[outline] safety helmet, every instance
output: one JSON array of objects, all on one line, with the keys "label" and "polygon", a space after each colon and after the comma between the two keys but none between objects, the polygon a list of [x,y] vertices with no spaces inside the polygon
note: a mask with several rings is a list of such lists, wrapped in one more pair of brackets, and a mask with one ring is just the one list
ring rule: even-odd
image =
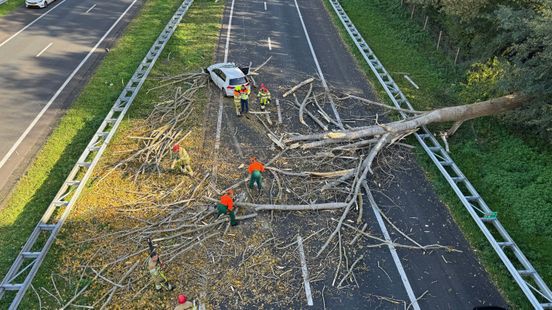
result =
[{"label": "safety helmet", "polygon": [[172,150],[174,152],[178,152],[180,149],[180,145],[177,143],[173,145]]},{"label": "safety helmet", "polygon": [[179,304],[183,304],[187,301],[187,297],[185,295],[181,294],[178,297],[178,302]]},{"label": "safety helmet", "polygon": [[265,83],[261,83],[260,90],[267,91],[268,90],[264,84]]},{"label": "safety helmet", "polygon": [[237,91],[241,90],[241,86],[239,85],[235,87],[236,92]]}]

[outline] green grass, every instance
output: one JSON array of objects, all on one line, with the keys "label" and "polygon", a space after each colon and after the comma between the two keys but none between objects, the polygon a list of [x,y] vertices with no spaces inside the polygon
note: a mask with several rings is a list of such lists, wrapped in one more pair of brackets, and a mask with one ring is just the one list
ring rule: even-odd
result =
[{"label": "green grass", "polygon": [[[547,283],[552,283],[552,148],[529,137],[523,137],[493,118],[484,118],[463,125],[457,134],[450,139],[452,156],[492,209],[498,212],[500,220]],[[460,97],[461,83],[465,80],[466,67],[454,66],[448,56],[437,51],[433,41],[421,26],[412,22],[397,1],[393,2],[380,0],[342,0],[342,5],[367,42],[416,108],[421,110],[462,103]],[[419,147],[417,156],[433,184],[478,255],[493,281],[514,309],[530,309],[528,302],[482,234],[449,186],[423,150]],[[366,72],[381,98],[387,97],[342,26],[329,3],[325,2],[335,21],[341,29],[341,33]],[[417,91],[402,77],[406,73],[421,87]]]},{"label": "green grass", "polygon": [[[151,0],[146,2],[137,16],[128,27],[123,36],[111,50],[73,105],[62,118],[26,172],[7,199],[6,206],[0,214],[0,274],[5,274],[19,250],[51,201],[79,156],[111,107],[122,89],[165,25],[182,1],[178,0]],[[221,11],[222,2],[205,11],[204,14],[215,14],[210,20],[216,19],[216,27],[211,24],[207,27],[200,22],[198,6],[204,7],[208,0],[193,4],[196,8],[187,14],[172,40],[168,43],[164,54],[171,52],[171,61],[161,58],[155,68],[164,68],[163,72],[174,73],[186,68],[197,67],[209,63],[212,58],[212,50],[218,34],[218,27],[220,23],[220,14],[216,15],[213,10]],[[48,269],[51,260],[47,260],[42,269]],[[195,23],[190,22],[193,14]]]},{"label": "green grass", "polygon": [[23,6],[25,2],[25,0],[8,0],[8,1],[2,4],[0,4],[0,17],[8,14],[19,7]]},{"label": "green grass", "polygon": [[[196,71],[212,62],[220,28],[220,21],[224,5],[222,1],[216,3],[211,0],[196,0],[169,41],[138,96],[104,156],[104,160],[112,156],[113,146],[119,143],[125,144],[126,140],[121,136],[121,132],[129,129],[135,121],[139,121],[150,113],[152,103],[160,96],[158,91],[147,93],[144,91],[163,82],[154,78],[163,75],[173,75],[190,71]],[[156,0],[147,2],[140,15],[133,22],[124,36],[116,47],[111,50],[110,55],[128,55],[133,47],[139,46],[135,61],[127,64],[120,58],[104,62],[72,110],[79,108],[82,98],[88,94],[88,89],[97,80],[101,88],[104,83],[103,69],[112,74],[116,72],[125,72],[124,76],[117,76],[118,81],[122,78],[126,81],[138,64],[177,7],[181,4],[181,0]],[[51,273],[63,274],[67,268],[64,263],[68,253],[64,253],[66,243],[71,243],[74,234],[84,227],[81,216],[72,216],[59,236],[55,246],[51,250],[33,284],[37,288],[46,287],[51,291]],[[83,198],[101,201],[108,205],[112,203],[94,195],[94,185],[89,185],[83,192],[82,198],[79,204],[84,208],[95,203]],[[122,88],[118,88],[114,97],[105,98],[106,109],[97,112],[98,123],[94,124],[85,140],[89,139]],[[56,284],[64,297],[72,296],[74,287],[68,285],[60,278]],[[25,309],[35,307],[37,302],[34,294],[30,289],[21,307]],[[48,146],[60,131],[65,119],[60,122],[60,128],[53,134],[43,152],[38,156],[38,160],[44,157],[44,151],[48,151]],[[23,241],[29,232],[23,232],[20,227],[10,226],[5,230],[23,235]],[[60,307],[53,299],[49,299],[43,295],[43,305],[53,308]],[[95,297],[93,287],[88,296],[84,296],[78,301],[93,303]],[[28,189],[23,190],[20,185],[15,192],[27,198]],[[76,161],[77,156],[63,160],[68,162],[68,169]],[[84,148],[85,144],[81,144],[75,151],[76,155]],[[65,177],[67,170],[60,174],[60,180]],[[90,90],[99,94],[103,91],[95,89]],[[33,214],[41,214],[38,209],[34,209]],[[49,201],[52,197],[44,197],[44,201]],[[74,144],[70,139],[64,143]],[[30,172],[37,169],[34,164]],[[66,275],[70,278],[76,275]],[[1,247],[7,246],[0,243]]]}]

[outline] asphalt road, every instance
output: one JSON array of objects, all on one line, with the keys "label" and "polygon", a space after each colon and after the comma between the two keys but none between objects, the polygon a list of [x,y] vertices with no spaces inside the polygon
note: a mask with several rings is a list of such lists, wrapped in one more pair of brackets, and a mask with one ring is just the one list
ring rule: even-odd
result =
[{"label": "asphalt road", "polygon": [[[419,301],[420,309],[471,309],[476,306],[487,305],[505,306],[505,302],[497,290],[491,283],[465,239],[444,205],[439,200],[411,153],[405,151],[399,163],[402,168],[375,175],[370,182],[375,198],[382,210],[395,225],[421,244],[439,244],[452,246],[462,252],[398,250],[399,260],[404,269],[407,280],[402,278],[388,248],[372,248],[364,252],[365,257],[360,264],[358,277],[360,289],[347,289],[338,294],[325,296],[325,306],[331,309],[404,309],[404,304],[394,305],[379,298],[384,296],[406,301],[413,300],[407,295],[406,281],[411,288],[415,298],[424,295]],[[341,40],[321,0],[298,0],[301,14],[319,64],[319,70],[312,53],[294,0],[237,0],[231,10],[231,0],[227,3],[217,55],[217,61],[227,60],[243,64],[251,62],[256,66],[272,56],[256,83],[264,82],[271,90],[274,99],[280,97],[284,89],[308,77],[322,74],[329,86],[374,99],[373,92],[354,59]],[[230,99],[224,99],[221,106],[217,94],[213,98],[206,115],[210,125],[207,129],[208,140],[219,140],[220,147],[214,148],[213,156],[226,160],[245,160],[252,154],[263,160],[273,157],[269,141],[255,130],[255,120],[235,117]],[[339,111],[343,119],[372,116],[376,111],[358,107]],[[370,231],[381,235],[381,229],[369,206],[365,205],[364,219]],[[333,273],[324,280],[313,284],[314,295],[319,296],[322,289],[331,287]],[[297,122],[297,111],[283,106],[285,122]],[[403,243],[408,242],[388,225],[392,240]],[[222,107],[220,137],[216,132],[219,106]],[[314,301],[314,308],[319,309],[323,308],[322,300],[318,297]],[[232,25],[227,50],[226,45],[231,11],[232,15]],[[218,184],[221,188],[233,182],[219,178]],[[286,226],[276,231],[281,235],[292,229]],[[306,307],[306,300],[298,300],[297,307]],[[289,216],[283,226],[294,220]],[[331,116],[331,108],[326,110]],[[274,105],[269,108],[275,112]]]},{"label": "asphalt road", "polygon": [[[140,7],[142,1],[124,0],[87,0],[83,1],[71,0],[59,0],[45,9],[30,9],[22,8],[0,19],[0,109],[0,177],[0,203],[26,168],[56,123],[87,81],[89,77],[106,53],[105,48],[111,46]],[[84,61],[87,56],[97,44],[97,49]]]}]

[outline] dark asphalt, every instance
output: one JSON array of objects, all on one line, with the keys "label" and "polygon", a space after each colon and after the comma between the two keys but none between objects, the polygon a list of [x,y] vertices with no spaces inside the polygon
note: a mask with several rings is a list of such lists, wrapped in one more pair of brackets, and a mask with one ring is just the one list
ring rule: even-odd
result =
[{"label": "dark asphalt", "polygon": [[[130,5],[133,0],[121,0],[113,1],[103,0],[87,1],[68,0],[64,2],[57,1],[45,10],[20,8],[11,14],[0,19],[0,44],[48,10],[49,13],[0,47],[0,111],[0,160],[4,157],[43,108],[50,100],[91,49]],[[128,12],[81,68],[4,165],[0,169],[0,205],[14,184],[24,171],[66,109],[76,97],[94,70],[106,53],[104,49],[111,46],[139,9],[143,1],[138,1]],[[50,47],[37,57],[37,55],[51,43]],[[96,5],[90,12],[86,13],[94,4]]]},{"label": "dark asphalt", "polygon": [[[402,168],[377,174],[371,179],[371,188],[380,207],[393,223],[421,244],[434,244],[451,245],[462,253],[439,251],[426,252],[414,250],[399,249],[398,253],[416,297],[426,294],[419,302],[421,309],[471,309],[475,306],[506,304],[497,290],[491,283],[447,209],[439,200],[411,153],[404,151],[399,154],[387,154]],[[304,34],[294,2],[289,0],[267,0],[267,11],[264,10],[264,1],[255,0],[235,1],[228,61],[244,64],[253,63],[254,68],[272,55],[271,60],[256,79],[258,84],[264,82],[271,90],[274,99],[280,97],[284,89],[310,76],[316,76],[316,67]],[[356,62],[341,40],[321,0],[298,0],[302,14],[324,76],[332,87],[374,99],[374,95]],[[359,264],[357,278],[360,284],[360,289],[344,289],[338,294],[325,294],[325,304],[330,309],[404,309],[404,304],[394,305],[379,299],[377,295],[409,301],[407,294],[388,249],[384,247],[359,250],[366,258]],[[224,112],[219,159],[243,161],[253,154],[265,161],[275,154],[254,118],[236,118],[230,98],[224,100]],[[211,125],[207,130],[209,140],[214,140],[218,107],[218,94],[214,94],[206,114]],[[217,61],[223,61],[231,0],[228,0],[217,55]],[[324,281],[313,283],[315,309],[323,308],[320,291],[325,287],[327,293],[333,278],[333,273]],[[342,106],[339,110],[343,119],[373,115],[375,112],[362,107],[346,108]],[[371,234],[381,235],[381,231],[369,206],[364,206],[365,221]],[[297,122],[297,110],[282,103],[285,123]],[[280,237],[298,232],[289,226],[275,229]],[[392,240],[404,244],[408,243],[388,225]],[[232,184],[232,180],[219,179],[220,188]],[[296,220],[292,215],[286,215],[284,224]],[[298,300],[297,307],[306,307],[306,300]],[[300,231],[303,236],[310,234],[308,226]],[[271,38],[272,51],[268,46],[268,37]],[[269,108],[276,114],[275,104]],[[305,250],[317,252],[318,248]],[[257,111],[256,104],[249,104]],[[302,130],[299,125],[297,132]]]}]

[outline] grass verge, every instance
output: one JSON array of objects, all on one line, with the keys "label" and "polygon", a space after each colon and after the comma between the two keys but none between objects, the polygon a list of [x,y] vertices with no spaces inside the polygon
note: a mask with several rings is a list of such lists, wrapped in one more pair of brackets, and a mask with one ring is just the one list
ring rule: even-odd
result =
[{"label": "grass verge", "polygon": [[[549,147],[527,137],[522,137],[493,118],[485,118],[466,123],[450,141],[452,156],[492,209],[498,211],[500,220],[547,283],[552,282],[552,240],[551,236],[552,212],[552,151]],[[416,108],[422,110],[461,103],[460,92],[467,68],[453,65],[444,54],[437,52],[430,37],[421,27],[410,20],[399,4],[381,0],[342,0],[342,5],[360,32]],[[527,300],[456,196],[422,149],[418,147],[418,160],[425,169],[428,176],[479,257],[491,278],[514,309],[531,309]],[[325,1],[326,7],[331,13],[343,37],[362,66],[381,98],[386,98],[385,94],[334,12],[329,2]],[[408,74],[421,88],[416,89],[402,77]]]},{"label": "grass verge", "polygon": [[[139,13],[127,28],[123,35],[96,71],[78,98],[60,121],[58,125],[10,195],[0,217],[0,274],[5,274],[19,250],[40,218],[84,148],[123,88],[121,81],[128,81],[134,71],[182,0],[152,0],[146,2]],[[165,49],[165,54],[172,51],[170,63],[158,65],[166,67],[165,72],[175,72],[182,69],[203,65],[211,61],[212,39],[205,35],[207,30],[213,32],[213,26],[202,28],[187,22],[191,14],[198,14],[198,7],[190,12]],[[48,259],[42,269],[47,268],[53,261]],[[139,97],[134,105],[139,105]],[[206,14],[212,12],[206,9]],[[220,23],[220,17],[215,23]],[[223,5],[218,3],[217,8]],[[194,43],[193,47],[188,45]]]},{"label": "grass verge", "polygon": [[0,17],[8,14],[19,7],[23,6],[25,2],[25,0],[8,0],[8,1],[2,4],[0,4]]}]

